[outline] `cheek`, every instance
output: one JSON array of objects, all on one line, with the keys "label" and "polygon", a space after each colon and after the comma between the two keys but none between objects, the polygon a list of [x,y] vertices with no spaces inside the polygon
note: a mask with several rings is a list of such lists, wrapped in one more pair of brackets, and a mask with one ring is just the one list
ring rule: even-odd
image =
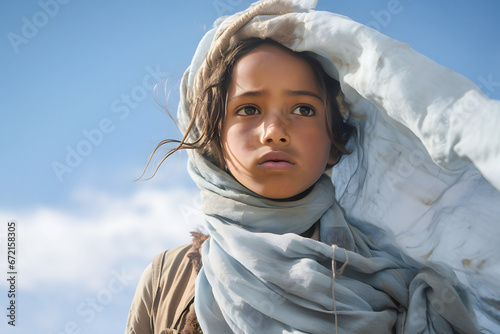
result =
[{"label": "cheek", "polygon": [[241,160],[241,156],[247,142],[246,138],[247,136],[243,129],[237,124],[233,124],[231,125],[225,125],[221,132],[221,145],[223,157],[226,163],[226,165],[230,166],[234,164],[236,160]]},{"label": "cheek", "polygon": [[224,160],[227,167],[228,160],[229,155],[230,156],[229,152],[230,142],[229,137],[227,132],[228,131],[223,128],[222,132],[221,130],[220,143],[222,153],[222,157]]},{"label": "cheek", "polygon": [[311,131],[303,135],[303,138],[308,138],[303,142],[304,149],[308,156],[308,158],[315,168],[319,170],[323,169],[330,160],[331,156],[330,152],[331,150],[331,142],[329,137],[326,131],[322,131],[318,129],[314,130],[316,131]]},{"label": "cheek", "polygon": [[221,143],[226,146],[230,147],[231,149],[239,147],[243,147],[249,143],[253,135],[253,132],[251,127],[243,123],[236,123],[234,124],[229,124],[223,128],[222,133]]}]

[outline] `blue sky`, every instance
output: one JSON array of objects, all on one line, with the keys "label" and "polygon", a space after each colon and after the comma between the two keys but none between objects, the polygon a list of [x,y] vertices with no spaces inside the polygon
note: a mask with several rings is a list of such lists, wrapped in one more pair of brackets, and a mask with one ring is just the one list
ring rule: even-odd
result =
[{"label": "blue sky", "polygon": [[[198,42],[219,15],[233,13],[248,7],[251,1],[234,0],[196,1],[137,0],[109,1],[41,0],[37,1],[5,2],[0,3],[0,72],[2,109],[0,115],[0,221],[0,246],[5,253],[7,221],[14,218],[18,226],[18,326],[14,329],[6,326],[5,317],[0,326],[2,333],[32,332],[57,333],[79,329],[84,333],[122,332],[130,303],[140,274],[156,253],[188,241],[188,232],[200,222],[199,197],[185,170],[185,156],[176,156],[167,161],[153,180],[145,182],[132,182],[140,175],[151,152],[161,139],[181,137],[173,122],[154,102],[151,86],[160,79],[168,78],[167,90],[171,91],[168,106],[175,112],[178,80],[190,61]],[[495,0],[472,1],[389,0],[320,0],[316,9],[334,11],[376,28],[389,36],[408,43],[415,49],[441,64],[469,78],[493,98],[500,99],[500,22],[500,4]],[[9,302],[2,291],[2,309]],[[3,255],[0,267],[6,268]]]}]

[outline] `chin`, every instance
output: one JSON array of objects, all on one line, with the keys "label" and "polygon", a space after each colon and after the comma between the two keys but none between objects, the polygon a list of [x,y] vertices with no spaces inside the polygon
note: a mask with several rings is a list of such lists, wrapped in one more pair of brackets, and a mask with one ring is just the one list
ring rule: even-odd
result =
[{"label": "chin", "polygon": [[284,189],[280,189],[280,191],[276,191],[276,187],[272,190],[266,191],[253,191],[262,196],[272,200],[283,201],[290,201],[297,200],[302,198],[308,194],[312,188],[312,186],[304,190],[300,189],[301,190],[293,189],[295,190]]}]

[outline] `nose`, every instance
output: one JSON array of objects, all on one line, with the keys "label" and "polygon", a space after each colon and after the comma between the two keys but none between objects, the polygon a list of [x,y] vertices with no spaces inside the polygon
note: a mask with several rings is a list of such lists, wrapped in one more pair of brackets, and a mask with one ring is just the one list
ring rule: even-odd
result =
[{"label": "nose", "polygon": [[283,116],[279,115],[273,115],[268,117],[268,119],[264,121],[262,137],[261,142],[264,144],[282,144],[282,145],[290,143],[290,138],[287,131],[286,121]]}]

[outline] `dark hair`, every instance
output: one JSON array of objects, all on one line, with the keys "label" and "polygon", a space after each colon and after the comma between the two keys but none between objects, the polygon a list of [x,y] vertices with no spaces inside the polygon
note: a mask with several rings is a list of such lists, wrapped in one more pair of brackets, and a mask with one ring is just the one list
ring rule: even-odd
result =
[{"label": "dark hair", "polygon": [[[339,82],[328,75],[312,52],[295,52],[285,47],[272,39],[263,39],[255,37],[236,42],[216,63],[212,63],[207,60],[207,65],[210,74],[198,96],[189,96],[188,103],[190,107],[189,113],[191,118],[182,140],[167,139],[160,142],[151,155],[148,164],[155,153],[162,145],[173,143],[179,144],[168,151],[158,164],[153,175],[157,172],[160,165],[171,155],[181,149],[197,149],[208,159],[223,169],[225,165],[220,140],[220,136],[225,115],[225,101],[233,70],[238,60],[263,44],[269,44],[277,46],[305,60],[310,66],[319,85],[326,97],[326,106],[331,111],[326,113],[327,132],[331,142],[331,156],[337,161],[345,154],[350,154],[345,147],[354,129],[353,127],[344,122],[340,109],[345,107]],[[189,138],[196,138],[190,142]]]}]

